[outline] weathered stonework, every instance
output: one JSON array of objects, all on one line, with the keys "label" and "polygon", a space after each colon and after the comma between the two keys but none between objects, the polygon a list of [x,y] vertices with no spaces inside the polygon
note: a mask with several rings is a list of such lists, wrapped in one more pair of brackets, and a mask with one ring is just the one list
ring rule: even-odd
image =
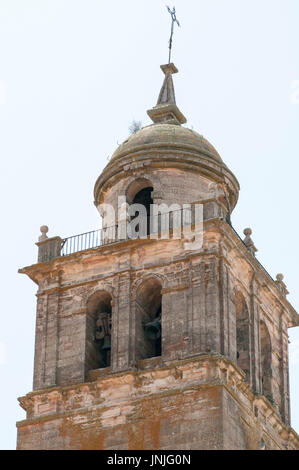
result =
[{"label": "weathered stonework", "polygon": [[27,421],[18,423],[19,448],[26,449],[159,449],[259,449],[262,439],[268,449],[298,449],[299,436],[282,423],[271,404],[263,396],[252,393],[248,384],[244,383],[244,374],[230,360],[218,355],[202,355],[178,361],[162,361],[156,358],[146,360],[139,364],[139,370],[96,377],[90,382],[75,386],[55,387],[40,392],[33,392],[20,400],[21,405],[27,410]]},{"label": "weathered stonework", "polygon": [[[95,204],[109,203],[117,210],[119,196],[125,197],[128,204],[132,204],[137,193],[150,187],[153,201],[168,204],[202,203],[203,207],[203,246],[191,250],[190,237],[163,239],[126,239],[59,257],[60,238],[41,237],[38,263],[20,270],[38,284],[35,355],[33,392],[20,399],[21,406],[26,410],[27,419],[18,423],[18,449],[261,449],[299,449],[299,437],[290,427],[288,352],[288,328],[299,325],[299,317],[286,298],[287,290],[280,274],[275,282],[256,259],[250,230],[246,229],[246,238],[243,243],[230,224],[230,215],[237,201],[239,188],[237,180],[211,145],[195,132],[168,121],[158,103],[153,112],[160,122],[139,131],[120,146],[95,184]],[[146,334],[145,325],[156,324],[157,341]],[[101,318],[111,318],[111,328],[101,326]],[[178,119],[181,115],[173,102],[170,111]],[[105,340],[100,343],[96,341],[96,334]]]}]

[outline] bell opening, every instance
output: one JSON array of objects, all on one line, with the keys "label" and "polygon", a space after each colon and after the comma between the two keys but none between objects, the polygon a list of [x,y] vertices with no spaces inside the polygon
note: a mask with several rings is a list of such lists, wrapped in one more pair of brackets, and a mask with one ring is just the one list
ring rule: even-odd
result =
[{"label": "bell opening", "polygon": [[112,298],[109,292],[102,290],[94,293],[89,299],[87,303],[86,336],[85,370],[86,377],[89,371],[103,368],[110,367],[111,363],[111,346],[112,340],[111,336],[112,330]]},{"label": "bell opening", "polygon": [[139,341],[137,343],[137,358],[144,359],[161,356],[162,350],[162,287],[160,282],[156,278],[151,278],[142,283],[137,292],[136,300],[137,314],[137,325]]}]

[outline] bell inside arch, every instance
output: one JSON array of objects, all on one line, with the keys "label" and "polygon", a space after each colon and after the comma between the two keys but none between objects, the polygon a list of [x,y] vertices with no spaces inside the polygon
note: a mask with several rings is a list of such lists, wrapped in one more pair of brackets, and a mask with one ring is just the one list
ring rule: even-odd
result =
[{"label": "bell inside arch", "polygon": [[110,335],[106,335],[103,340],[103,344],[102,344],[101,348],[103,351],[110,350],[111,348],[111,337]]},{"label": "bell inside arch", "polygon": [[156,340],[160,338],[161,334],[161,319],[159,318],[157,318],[151,322],[146,323],[145,326],[145,333],[148,339],[152,340]]},{"label": "bell inside arch", "polygon": [[161,335],[161,305],[160,305],[156,313],[156,317],[152,320],[144,325],[145,333],[146,337],[150,340],[152,341],[156,341],[160,339]]},{"label": "bell inside arch", "polygon": [[95,341],[99,344],[98,348],[101,353],[102,357],[102,366],[106,367],[110,365],[111,341],[111,331],[112,327],[111,318],[111,313],[106,312],[98,313],[98,319],[97,317],[96,324]]}]

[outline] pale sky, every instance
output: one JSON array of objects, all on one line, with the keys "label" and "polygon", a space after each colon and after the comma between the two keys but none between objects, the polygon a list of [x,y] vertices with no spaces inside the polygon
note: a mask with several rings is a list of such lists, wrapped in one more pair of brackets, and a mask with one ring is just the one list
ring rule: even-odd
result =
[{"label": "pale sky", "polygon": [[[167,62],[170,19],[163,0],[0,0],[0,186],[2,206],[1,243],[2,309],[0,321],[0,363],[1,385],[0,414],[0,449],[15,449],[16,433],[15,422],[25,418],[25,412],[18,406],[17,397],[32,391],[35,314],[37,286],[24,275],[17,274],[18,268],[36,263],[39,228],[43,223],[50,227],[49,235],[68,236],[99,228],[99,215],[93,203],[93,187],[108,158],[128,134],[128,127],[134,119],[150,123],[145,111],[155,105],[163,78],[159,65]],[[241,184],[240,199],[232,217],[233,225],[242,237],[245,226],[253,229],[252,237],[258,249],[257,257],[274,278],[281,271],[290,292],[288,299],[299,310],[298,256],[297,245],[299,229],[298,213],[299,133],[299,1],[293,0],[175,0],[177,15],[182,27],[175,30],[173,60],[181,73],[174,76],[177,104],[188,120],[187,125],[202,134],[214,145]],[[299,328],[290,330],[290,373],[293,428],[299,432]]]}]

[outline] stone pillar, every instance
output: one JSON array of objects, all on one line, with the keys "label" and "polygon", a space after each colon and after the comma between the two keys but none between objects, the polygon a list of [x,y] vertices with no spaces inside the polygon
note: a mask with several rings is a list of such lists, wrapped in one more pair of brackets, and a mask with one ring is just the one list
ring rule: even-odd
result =
[{"label": "stone pillar", "polygon": [[205,280],[204,280],[206,288],[206,313],[205,317],[206,323],[206,351],[219,353],[221,352],[220,337],[220,312],[218,279],[217,258],[214,257],[207,260],[205,271]]},{"label": "stone pillar", "polygon": [[250,287],[250,317],[251,329],[250,327],[251,335],[251,375],[252,387],[254,392],[261,393],[262,389],[261,381],[260,360],[260,316],[259,311],[258,290],[258,286],[254,275],[253,275]]},{"label": "stone pillar", "polygon": [[55,237],[48,238],[46,234],[48,231],[48,227],[43,225],[40,229],[42,234],[39,238],[39,240],[36,244],[38,247],[38,263],[42,263],[50,261],[55,258],[61,256],[61,252],[62,240],[59,236]]},{"label": "stone pillar", "polygon": [[236,313],[236,309],[235,294],[231,284],[230,278],[229,281],[229,286],[228,307],[228,312],[229,320],[228,318],[229,326],[229,336],[228,340],[229,348],[229,357],[237,364],[237,334]]},{"label": "stone pillar", "polygon": [[58,385],[65,385],[69,383],[82,383],[86,379],[88,372],[86,369],[86,343],[87,339],[86,334],[87,330],[88,314],[86,311],[69,313],[64,314],[62,307],[59,320],[59,328],[57,332],[58,341],[59,341],[58,347],[57,368],[56,380]]},{"label": "stone pillar", "polygon": [[58,316],[59,294],[59,289],[54,287],[51,291],[41,294],[38,298],[37,308],[36,329],[35,354],[34,365],[34,381],[33,386],[34,390],[47,387],[55,386],[57,382],[57,364],[58,342]]},{"label": "stone pillar", "polygon": [[[126,370],[133,366],[135,354],[135,334],[133,326],[135,321],[131,317],[131,285],[130,274],[129,270],[118,275],[113,316],[113,336],[111,356],[111,363],[113,372]],[[126,264],[128,264],[130,260],[126,260]]]},{"label": "stone pillar", "polygon": [[284,320],[284,311],[282,310],[279,321],[280,343],[280,356],[281,354],[280,363],[280,369],[281,385],[280,389],[281,395],[281,406],[280,406],[282,418],[286,425],[290,425],[290,410],[289,387],[289,375],[288,352],[288,341],[287,324]]},{"label": "stone pillar", "polygon": [[192,346],[191,353],[202,352],[221,352],[221,347],[220,312],[221,308],[219,298],[220,297],[217,258],[213,257],[205,261],[201,260],[199,264],[193,266],[192,271],[192,293],[193,301],[191,342]]},{"label": "stone pillar", "polygon": [[188,286],[179,286],[177,287],[162,289],[162,353],[163,359],[167,360],[180,359],[188,354],[188,348],[189,340],[188,331],[187,310],[186,306],[188,302]]},{"label": "stone pillar", "polygon": [[234,353],[233,355],[230,346],[231,339],[230,334],[230,306],[229,302],[230,294],[229,275],[227,266],[225,260],[224,246],[220,244],[219,272],[219,278],[220,300],[220,330],[221,334],[220,353],[233,360],[235,360]]},{"label": "stone pillar", "polygon": [[35,342],[34,365],[33,390],[41,389],[44,386],[45,368],[46,337],[47,315],[47,295],[46,294],[42,295],[38,295],[37,300],[36,320],[35,335]]},{"label": "stone pillar", "polygon": [[206,352],[205,317],[205,281],[204,283],[205,263],[201,260],[199,264],[194,264],[192,268],[192,318],[191,337],[192,353],[202,352]]}]

